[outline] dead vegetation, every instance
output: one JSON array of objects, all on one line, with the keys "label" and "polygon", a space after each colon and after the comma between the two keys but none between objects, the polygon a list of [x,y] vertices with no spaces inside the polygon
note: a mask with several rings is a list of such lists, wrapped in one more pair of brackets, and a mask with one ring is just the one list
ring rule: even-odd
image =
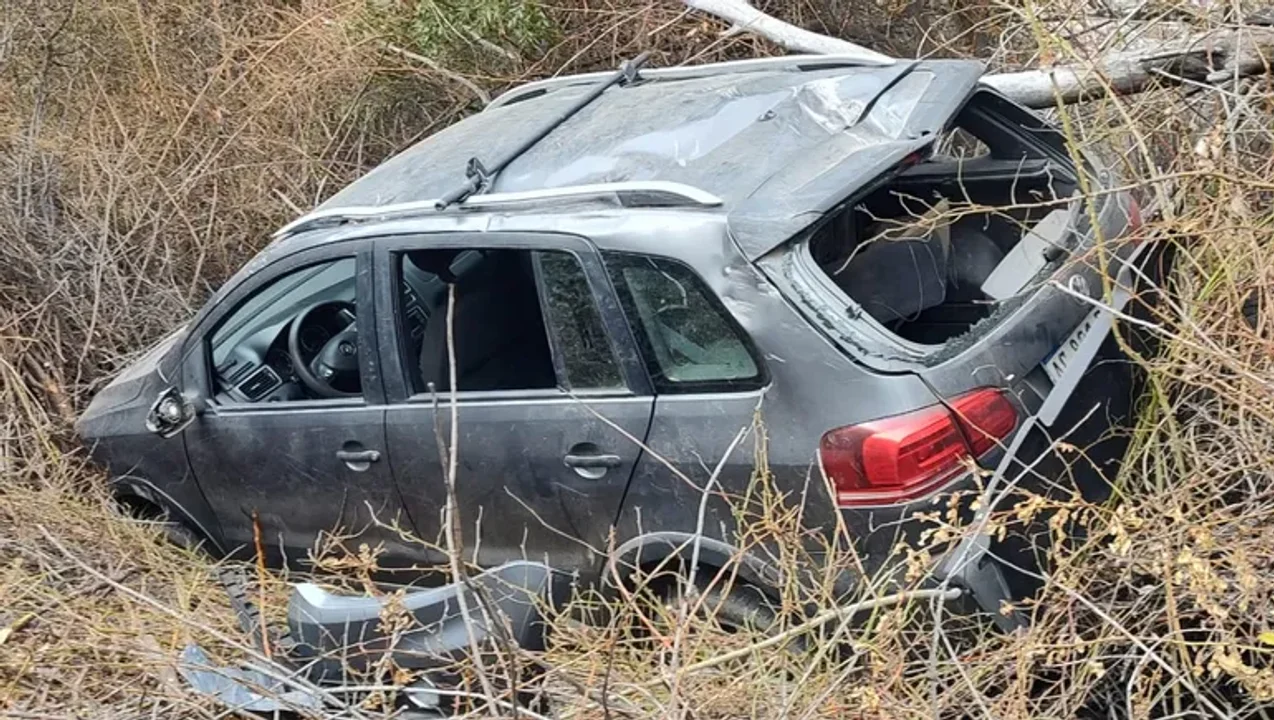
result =
[{"label": "dead vegetation", "polygon": [[[0,10],[0,712],[17,717],[219,716],[220,710],[189,691],[174,673],[173,658],[192,639],[226,661],[254,655],[205,560],[157,542],[155,528],[120,517],[69,438],[69,423],[102,381],[193,310],[280,225],[394,151],[473,110],[478,96],[528,77],[613,66],[618,58],[653,48],[659,65],[771,53],[768,45],[669,3],[542,3],[515,28],[504,15],[489,34],[420,35],[423,12],[445,11],[449,3],[225,2],[19,2]],[[1145,323],[1162,342],[1162,353],[1142,360],[1149,378],[1142,419],[1110,504],[1039,498],[993,513],[990,530],[1011,533],[1037,517],[1086,527],[1086,540],[1056,551],[1030,630],[1012,638],[937,612],[927,599],[873,606],[881,588],[863,592],[868,609],[848,622],[830,615],[797,651],[764,633],[728,633],[709,621],[712,592],[667,603],[620,602],[611,621],[591,628],[561,619],[547,654],[518,661],[545,667],[552,714],[564,717],[1158,717],[1255,716],[1274,697],[1274,325],[1267,312],[1248,322],[1274,284],[1274,80],[1267,74],[1206,87],[1191,85],[1053,111],[1077,148],[1102,151],[1156,211],[1144,230],[1177,250],[1172,292]],[[1083,61],[1094,47],[1131,42],[1146,34],[1208,29],[1259,9],[1159,3],[1113,10],[1107,3],[1023,3],[938,11],[923,3],[866,5],[829,1],[767,6],[786,19],[896,54],[976,55],[1011,65]],[[775,497],[764,470],[764,427],[747,439],[759,460],[748,542],[794,547],[800,524],[788,498]],[[792,610],[833,602],[825,583],[785,587],[779,628],[805,627]],[[930,543],[940,547],[967,532],[936,506]],[[277,579],[267,586],[266,612],[278,617],[283,589]],[[374,716],[384,710],[367,705],[341,712]],[[480,20],[483,3],[461,3]]]}]

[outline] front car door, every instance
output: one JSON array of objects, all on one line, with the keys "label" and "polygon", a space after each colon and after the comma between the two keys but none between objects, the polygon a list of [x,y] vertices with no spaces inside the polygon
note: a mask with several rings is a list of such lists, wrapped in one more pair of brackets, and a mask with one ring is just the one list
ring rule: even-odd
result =
[{"label": "front car door", "polygon": [[369,243],[353,241],[303,251],[274,262],[237,286],[194,330],[186,350],[186,382],[200,387],[207,406],[183,432],[190,464],[222,526],[227,547],[245,549],[249,555],[259,539],[270,562],[301,560],[321,545],[319,537],[346,538],[345,548],[355,552],[359,543],[385,546],[384,565],[397,565],[406,549],[389,526],[396,522],[409,526],[385,454],[383,390],[378,380]]},{"label": "front car door", "polygon": [[[567,235],[472,234],[384,238],[378,241],[378,325],[389,405],[385,425],[390,457],[408,509],[438,563],[444,559],[443,517],[446,500],[445,464],[451,412],[449,334],[454,337],[458,439],[457,498],[465,558],[487,568],[518,559],[542,560],[560,572],[590,574],[599,568],[649,425],[653,402],[647,380],[597,254],[589,242]],[[447,307],[454,286],[454,317],[448,333]]]}]

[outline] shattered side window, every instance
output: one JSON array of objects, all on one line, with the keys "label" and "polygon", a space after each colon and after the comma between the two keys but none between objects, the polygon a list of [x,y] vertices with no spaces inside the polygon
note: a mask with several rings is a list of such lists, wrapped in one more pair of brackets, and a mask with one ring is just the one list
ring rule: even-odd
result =
[{"label": "shattered side window", "polygon": [[650,375],[659,392],[676,392],[752,389],[762,384],[762,374],[743,333],[709,288],[686,266],[666,259],[622,254],[607,254],[607,264],[627,315],[638,336]]},{"label": "shattered side window", "polygon": [[536,252],[545,311],[554,348],[561,361],[565,385],[573,390],[620,388],[623,384],[608,337],[604,329],[594,296],[579,261],[569,253],[557,251]]}]

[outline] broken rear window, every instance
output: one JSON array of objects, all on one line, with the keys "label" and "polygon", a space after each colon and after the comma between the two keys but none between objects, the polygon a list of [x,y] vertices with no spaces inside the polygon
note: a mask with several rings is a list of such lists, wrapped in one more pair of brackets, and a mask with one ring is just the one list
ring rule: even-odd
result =
[{"label": "broken rear window", "polygon": [[883,186],[829,216],[809,237],[809,251],[821,270],[865,313],[900,338],[922,345],[939,345],[964,333],[993,313],[999,304],[1025,291],[1040,271],[1074,241],[1071,235],[1077,187],[1072,166],[1023,142],[1021,134],[983,115],[975,100],[956,119],[954,128],[936,142],[930,158],[909,168]]}]

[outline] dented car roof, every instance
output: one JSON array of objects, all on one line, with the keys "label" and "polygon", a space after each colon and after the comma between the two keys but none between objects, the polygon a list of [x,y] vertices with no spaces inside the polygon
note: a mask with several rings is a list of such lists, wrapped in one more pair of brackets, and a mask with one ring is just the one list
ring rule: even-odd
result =
[{"label": "dented car roof", "polygon": [[[645,70],[634,84],[613,87],[559,126],[499,173],[487,192],[508,193],[627,181],[669,181],[691,186],[720,197],[733,235],[750,258],[760,257],[913,153],[928,145],[971,92],[984,69],[980,63],[967,61],[920,61],[883,66],[803,67],[796,58],[782,65],[731,71],[728,64],[705,67],[703,76],[667,78]],[[469,158],[489,161],[528,138],[589,90],[591,83],[566,81],[508,101],[498,100],[491,107],[414,145],[329,199],[319,210],[388,205],[439,198],[463,180]],[[464,212],[463,204],[446,212]]]}]

